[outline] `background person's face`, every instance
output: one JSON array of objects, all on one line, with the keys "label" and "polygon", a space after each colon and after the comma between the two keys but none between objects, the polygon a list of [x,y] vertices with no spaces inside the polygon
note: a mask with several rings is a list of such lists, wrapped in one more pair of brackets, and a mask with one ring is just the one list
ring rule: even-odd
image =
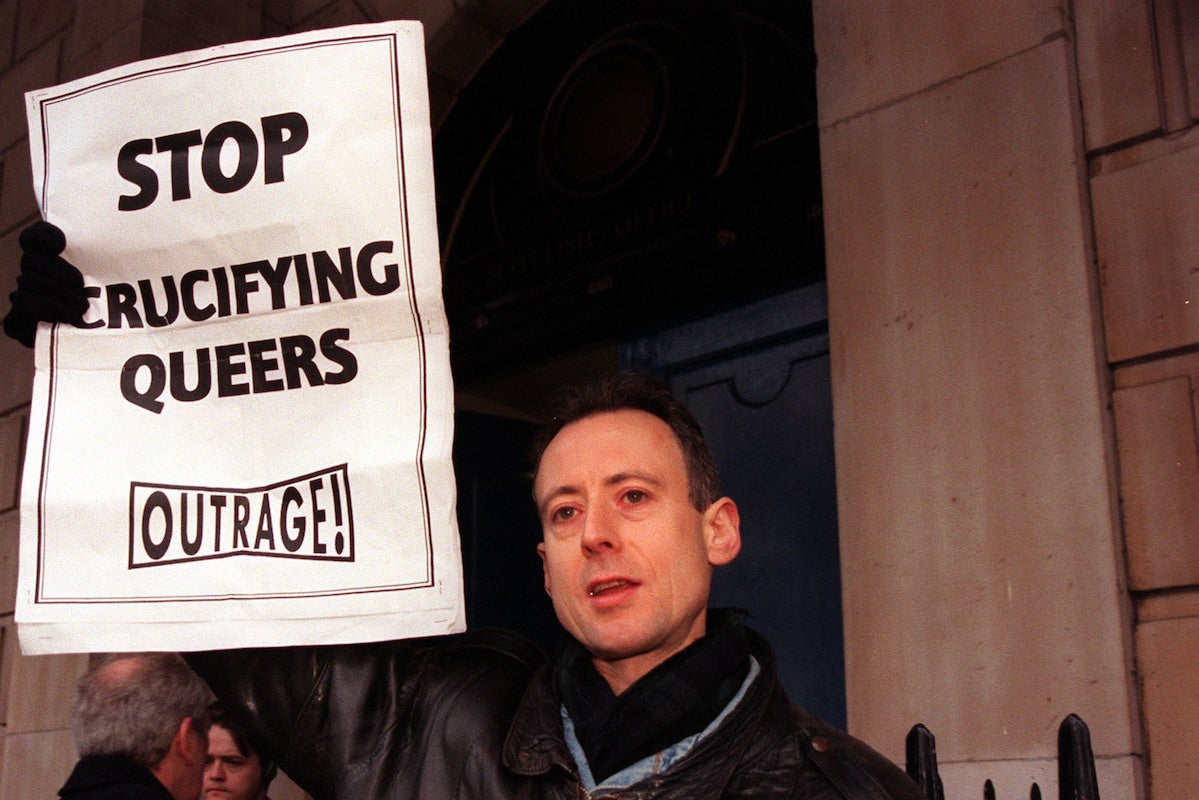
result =
[{"label": "background person's face", "polygon": [[261,765],[257,754],[243,754],[228,730],[214,724],[209,731],[209,743],[204,775],[202,800],[256,800],[265,795],[261,786]]}]

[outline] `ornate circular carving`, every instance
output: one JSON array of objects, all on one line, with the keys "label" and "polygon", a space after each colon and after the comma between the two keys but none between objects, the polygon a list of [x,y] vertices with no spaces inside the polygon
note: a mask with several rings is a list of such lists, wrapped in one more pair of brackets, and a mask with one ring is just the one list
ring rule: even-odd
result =
[{"label": "ornate circular carving", "polygon": [[539,134],[539,167],[543,177],[556,192],[576,198],[593,198],[617,189],[638,172],[660,142],[670,107],[670,77],[658,54],[643,42],[621,38],[606,41],[584,53],[564,76],[547,105]]}]

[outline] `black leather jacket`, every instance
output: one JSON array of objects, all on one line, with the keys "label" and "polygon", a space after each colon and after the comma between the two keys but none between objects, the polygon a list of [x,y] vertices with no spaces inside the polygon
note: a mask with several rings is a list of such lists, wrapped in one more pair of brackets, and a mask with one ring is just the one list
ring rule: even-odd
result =
[{"label": "black leather jacket", "polygon": [[[447,638],[311,648],[259,649],[187,654],[188,659],[226,704],[245,711],[253,739],[297,783],[318,800],[446,800],[586,798],[565,741],[550,669],[533,647],[514,633],[491,630]],[[798,800],[923,800],[923,795],[901,770],[864,744],[791,705],[775,675],[773,652],[766,642],[750,630],[751,649],[763,670],[726,720],[672,768],[618,792],[597,791],[594,798],[794,798]]]},{"label": "black leather jacket", "polygon": [[61,800],[174,800],[173,796],[149,769],[122,755],[94,755],[80,758],[66,782],[59,792]]}]

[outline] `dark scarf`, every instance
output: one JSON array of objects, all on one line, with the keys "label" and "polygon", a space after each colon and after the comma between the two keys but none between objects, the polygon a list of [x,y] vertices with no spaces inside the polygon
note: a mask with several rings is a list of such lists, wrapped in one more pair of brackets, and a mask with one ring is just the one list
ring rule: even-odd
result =
[{"label": "dark scarf", "polygon": [[556,677],[559,691],[597,783],[635,762],[704,729],[725,708],[740,687],[749,671],[749,649],[739,617],[729,610],[708,611],[706,635],[663,662],[617,697],[593,665],[590,654],[576,642],[569,642],[559,659]]}]

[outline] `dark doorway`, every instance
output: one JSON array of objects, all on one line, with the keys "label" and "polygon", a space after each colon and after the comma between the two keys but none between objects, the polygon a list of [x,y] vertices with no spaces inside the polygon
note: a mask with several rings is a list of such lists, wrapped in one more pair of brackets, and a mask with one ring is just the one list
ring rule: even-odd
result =
[{"label": "dark doorway", "polygon": [[788,292],[631,341],[622,348],[622,363],[660,377],[685,401],[703,425],[720,467],[723,491],[737,502],[741,513],[742,551],[734,562],[716,570],[711,604],[745,608],[748,623],[767,637],[777,649],[780,676],[792,700],[837,726],[846,725],[841,598],[827,318],[823,284]]},{"label": "dark doorway", "polygon": [[525,422],[494,416],[459,411],[455,418],[454,461],[458,495],[458,520],[462,547],[467,621],[472,628],[493,626],[522,631],[549,652],[556,645],[561,631],[547,595],[542,590],[542,569],[535,548],[542,535],[532,499],[531,472],[528,455],[533,426]]},{"label": "dark doorway", "polygon": [[619,340],[823,279],[824,260],[810,6],[790,0],[554,0],[510,36],[463,90],[435,134],[434,151],[445,292],[455,380],[464,386],[600,340]]},{"label": "dark doorway", "polygon": [[[458,395],[503,409],[497,414],[460,414],[455,448],[470,623],[518,627],[547,644],[558,630],[542,590],[525,450],[526,423],[502,417],[530,418],[553,387],[585,377],[595,360],[633,366],[660,374],[694,407],[712,440],[728,486],[752,526],[752,541],[734,567],[719,572],[715,603],[745,606],[780,652],[786,685],[796,701],[844,726],[844,685],[823,278],[824,269],[811,7],[791,0],[552,0],[512,33],[465,88],[435,133],[434,150],[451,355]],[[778,392],[760,403],[769,384]],[[745,447],[757,439],[772,447]]]}]

